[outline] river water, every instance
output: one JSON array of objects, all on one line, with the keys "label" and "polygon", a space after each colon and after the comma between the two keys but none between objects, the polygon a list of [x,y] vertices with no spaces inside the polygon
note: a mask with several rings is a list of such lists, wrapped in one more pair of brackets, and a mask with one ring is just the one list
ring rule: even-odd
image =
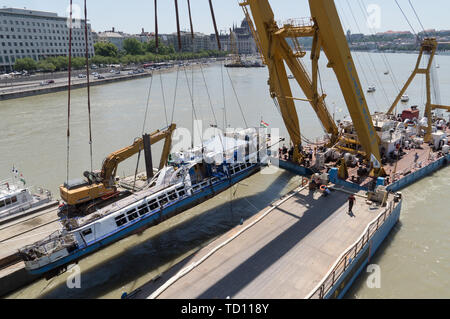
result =
[{"label": "river water", "polygon": [[[142,134],[148,95],[150,96],[149,111],[144,132],[150,132],[163,127],[172,119],[178,126],[192,131],[192,119],[202,120],[204,130],[211,124],[234,127],[259,126],[261,118],[273,128],[279,128],[280,134],[286,136],[283,122],[268,93],[267,81],[268,73],[265,68],[225,70],[220,64],[176,70],[149,78],[91,87],[93,142],[93,169],[100,169],[103,159],[113,151],[131,144],[136,137]],[[82,260],[79,264],[82,272],[80,289],[69,289],[66,285],[67,273],[49,281],[40,280],[12,294],[10,298],[119,298],[123,292],[130,292],[239,223],[240,219],[249,217],[298,185],[299,177],[280,170],[271,174],[256,174],[235,187],[188,211],[140,234],[128,237]],[[370,289],[366,284],[367,274],[362,276],[348,293],[348,298],[400,298],[407,297],[430,298],[450,297],[450,224],[448,216],[450,204],[448,189],[450,181],[450,168],[446,168],[404,190],[404,204],[400,221],[371,262],[379,265],[381,270],[381,288]],[[0,102],[0,170],[2,179],[10,177],[13,165],[21,172],[29,185],[42,186],[50,189],[58,198],[58,186],[67,179],[67,92],[44,95]],[[386,69],[380,54],[356,53],[357,63],[363,87],[376,84],[378,90],[367,98],[371,111],[386,111],[414,67],[417,56],[413,54],[387,54],[395,79],[383,74]],[[70,179],[81,177],[83,171],[90,169],[87,100],[85,89],[72,91],[72,101],[69,175]],[[326,68],[326,61],[321,60],[321,77],[330,112],[338,119],[348,116],[342,95],[332,71]],[[324,132],[311,107],[306,102],[296,102],[302,133],[309,139],[320,137]],[[450,104],[450,56],[438,56],[442,104]],[[415,81],[407,93],[411,99],[411,104],[424,105],[423,78]],[[137,158],[132,158],[119,165],[118,173],[122,176],[134,174]],[[292,79],[293,97],[303,98],[302,94]],[[161,152],[161,144],[155,147],[154,159]],[[193,84],[194,113],[189,89]],[[376,73],[372,68],[372,61],[377,67]],[[397,112],[408,106],[400,105]],[[211,97],[212,112],[207,94]]]}]

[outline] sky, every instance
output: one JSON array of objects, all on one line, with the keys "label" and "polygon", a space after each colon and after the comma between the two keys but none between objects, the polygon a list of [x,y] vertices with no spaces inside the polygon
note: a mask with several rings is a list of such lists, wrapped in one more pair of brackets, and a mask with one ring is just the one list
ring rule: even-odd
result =
[{"label": "sky", "polygon": [[[113,27],[117,30],[129,33],[140,33],[142,28],[149,32],[154,32],[154,0],[128,0],[124,1],[112,0],[87,0],[88,6],[88,17],[95,32],[109,30]],[[339,11],[345,30],[349,29],[354,33],[365,33],[382,32],[390,30],[401,31],[411,30],[394,0],[334,0]],[[450,29],[450,23],[448,17],[450,10],[450,0],[397,0],[407,16],[416,32],[422,30],[408,1],[413,4],[423,24],[425,29]],[[242,10],[238,5],[238,0],[213,0],[217,23],[219,31],[226,31],[235,23],[240,23],[244,16]],[[11,7],[54,12],[61,16],[67,16],[67,10],[70,0],[1,0],[0,5],[4,7]],[[277,21],[284,21],[291,18],[310,17],[308,0],[270,0]],[[194,27],[194,31],[209,34],[214,32],[208,0],[190,0]],[[171,33],[176,31],[176,23],[174,1],[170,0],[158,0],[159,33]],[[178,0],[179,6],[181,30],[189,30],[189,23],[187,7],[187,0]],[[375,29],[369,29],[366,24],[367,18],[362,12],[362,8],[369,9],[371,25]],[[83,8],[85,0],[73,0],[73,4]]]}]

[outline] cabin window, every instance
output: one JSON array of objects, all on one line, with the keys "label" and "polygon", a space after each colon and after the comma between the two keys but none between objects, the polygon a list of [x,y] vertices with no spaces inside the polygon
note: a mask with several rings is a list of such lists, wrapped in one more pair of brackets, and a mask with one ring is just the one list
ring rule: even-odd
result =
[{"label": "cabin window", "polygon": [[160,196],[158,197],[158,201],[159,201],[161,206],[165,205],[168,201],[168,200],[165,195]]},{"label": "cabin window", "polygon": [[135,210],[131,210],[133,211],[129,211],[127,214],[128,218],[129,221],[133,221],[133,220],[138,218],[138,214]]},{"label": "cabin window", "polygon": [[184,189],[185,188],[180,188],[182,189],[178,189],[178,195],[181,197],[185,195],[186,193]]},{"label": "cabin window", "polygon": [[10,198],[6,198],[5,203],[6,201],[6,205],[10,205],[11,203],[11,199]]},{"label": "cabin window", "polygon": [[4,201],[0,201],[0,208],[5,206],[5,202]]},{"label": "cabin window", "polygon": [[15,196],[13,197],[12,198],[12,203],[16,203],[17,201],[17,197]]},{"label": "cabin window", "polygon": [[115,218],[116,223],[118,227],[119,227],[127,223],[127,218],[126,220],[125,214],[123,214]]},{"label": "cabin window", "polygon": [[140,217],[141,216],[149,212],[149,210],[146,204],[145,204],[143,205],[142,205],[138,207],[139,213]]},{"label": "cabin window", "polygon": [[92,234],[92,230],[90,227],[89,229],[82,231],[82,235],[85,237],[91,234]]},{"label": "cabin window", "polygon": [[159,206],[158,201],[157,203],[156,199],[154,199],[150,201],[149,204],[150,210],[152,210],[152,211],[158,208]]},{"label": "cabin window", "polygon": [[169,200],[173,200],[177,199],[178,196],[177,195],[175,190],[170,192],[169,191],[168,196]]}]

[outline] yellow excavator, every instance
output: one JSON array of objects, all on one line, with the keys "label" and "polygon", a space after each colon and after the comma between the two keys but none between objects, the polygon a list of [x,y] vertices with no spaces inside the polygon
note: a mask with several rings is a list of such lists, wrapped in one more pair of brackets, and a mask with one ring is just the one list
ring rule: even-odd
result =
[{"label": "yellow excavator", "polygon": [[[360,147],[367,162],[371,162],[373,167],[372,174],[379,176],[383,175],[379,145],[379,137],[376,133],[364,94],[337,11],[333,0],[309,0],[311,19],[303,22],[298,25],[288,24],[278,26],[268,0],[248,0],[240,2],[255,38],[256,43],[265,63],[269,70],[269,83],[271,96],[278,101],[282,116],[294,147],[293,158],[295,162],[302,163],[301,149],[302,139],[298,117],[294,101],[299,100],[306,101],[310,103],[330,138],[330,144],[334,145],[341,140],[347,145],[354,141],[356,149]],[[338,81],[350,114],[358,138],[350,140],[340,134],[336,125],[325,104],[325,94],[319,94],[318,87],[319,75],[318,62],[322,49],[328,60],[328,67],[333,69]],[[311,51],[312,69],[312,78],[308,73],[300,59],[307,55],[297,44],[297,38],[310,37],[314,40]],[[305,95],[307,99],[300,99],[293,97],[287,73],[287,66]],[[287,39],[294,41],[295,53]],[[252,21],[249,10],[253,17]]]},{"label": "yellow excavator", "polygon": [[[163,168],[167,163],[172,143],[172,135],[176,128],[176,124],[172,124],[167,128],[162,130],[158,130],[149,135],[144,135],[144,137],[136,139],[133,144],[110,154],[104,161],[100,172],[85,172],[84,175],[87,180],[82,179],[66,183],[60,187],[60,194],[62,199],[69,207],[73,207],[80,211],[84,211],[89,206],[96,205],[113,197],[118,195],[116,184],[116,174],[119,163],[127,159],[141,151],[162,140],[165,139],[164,145],[159,168]],[[148,165],[147,160],[147,155],[146,153],[147,175],[148,179],[152,171],[152,167]]]}]

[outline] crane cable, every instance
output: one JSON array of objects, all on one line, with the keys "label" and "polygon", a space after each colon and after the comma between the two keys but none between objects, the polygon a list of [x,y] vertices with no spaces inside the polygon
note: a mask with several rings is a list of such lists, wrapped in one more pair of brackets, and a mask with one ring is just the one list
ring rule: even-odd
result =
[{"label": "crane cable", "polygon": [[[369,81],[359,55],[355,51],[354,57],[355,57],[360,70],[362,72],[365,82],[366,80],[366,85],[367,87],[371,85]],[[350,25],[349,20],[346,15],[344,9],[343,11],[343,7],[341,7],[340,10],[342,19],[348,27],[348,29],[350,29]],[[379,106],[378,101],[375,95],[374,94],[373,98],[375,105],[376,109],[379,109]],[[337,2],[336,5],[337,7]]]},{"label": "crane cable", "polygon": [[407,16],[401,7],[397,0],[395,0],[396,3],[398,7],[402,13],[405,19],[406,20],[417,39],[419,39],[419,37],[412,25]]},{"label": "crane cable", "polygon": [[92,133],[91,110],[90,90],[89,59],[89,47],[88,42],[87,11],[87,0],[84,0],[84,5],[85,22],[84,24],[85,28],[85,32],[86,64],[86,69],[87,75],[86,73],[87,83],[87,93],[88,105],[89,127],[89,139],[90,151],[90,155],[91,173],[93,170],[93,144]]},{"label": "crane cable", "polygon": [[[384,51],[381,51],[381,53],[382,59],[385,65],[388,69],[391,80],[396,88],[397,91],[400,91],[400,86],[399,88],[398,82],[396,78],[390,63]],[[362,13],[366,20],[368,21],[369,18],[366,12],[364,11],[363,6],[365,6],[364,0],[360,0],[358,3]],[[379,43],[376,38],[374,29],[369,27],[369,31],[370,29],[372,33],[372,38],[376,44],[378,49]]]},{"label": "crane cable", "polygon": [[226,68],[226,72],[230,81],[232,89],[241,113],[242,118],[244,122],[246,128],[248,128],[249,127],[247,121],[243,112],[242,106],[239,99],[238,95],[231,77],[229,72],[228,69],[229,68]]},{"label": "crane cable", "polygon": [[[367,51],[367,56],[368,56],[371,63],[376,76],[376,78],[380,85],[383,91],[386,101],[387,104],[389,104],[389,100],[385,89],[380,79],[374,62],[370,54]],[[352,16],[354,20],[356,25],[359,32],[362,33],[359,25],[355,16],[352,8],[348,0],[347,0],[347,4],[350,10]]]},{"label": "crane cable", "polygon": [[159,72],[160,83],[162,94],[163,104],[164,108],[164,112],[166,121],[166,125],[169,126],[166,103],[164,87],[162,77],[162,72]]},{"label": "crane cable", "polygon": [[[148,93],[146,105],[146,108],[144,116],[143,126],[141,135],[143,136],[145,132],[146,122],[149,108],[150,100],[151,93],[153,84],[153,72],[152,70],[151,77]],[[139,166],[140,158],[141,154],[141,150],[139,150],[138,155],[137,161],[134,178],[133,186],[133,190],[135,189],[135,185],[136,183]]]},{"label": "crane cable", "polygon": [[67,168],[66,166],[67,172],[67,184],[69,180],[69,167],[70,161],[69,163],[70,153],[70,125],[71,103],[71,75],[72,53],[72,24],[73,22],[72,17],[73,13],[72,8],[72,0],[70,0],[70,11],[69,34],[69,52],[68,75],[68,108],[67,131],[67,164],[66,162]]}]

